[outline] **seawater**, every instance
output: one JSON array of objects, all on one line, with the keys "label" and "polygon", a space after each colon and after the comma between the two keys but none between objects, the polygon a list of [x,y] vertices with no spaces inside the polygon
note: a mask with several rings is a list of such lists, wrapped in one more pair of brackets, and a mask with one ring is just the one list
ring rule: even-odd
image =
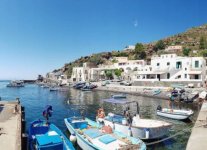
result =
[{"label": "seawater", "polygon": [[[105,99],[110,97],[111,95],[116,93],[111,92],[101,91],[85,92],[71,88],[70,87],[68,92],[59,92],[55,91],[51,92],[47,88],[43,88],[35,84],[26,84],[25,87],[19,88],[10,88],[6,87],[9,81],[0,81],[0,96],[2,100],[14,100],[18,97],[21,103],[25,108],[26,118],[26,123],[27,129],[30,122],[37,119],[44,119],[42,115],[43,108],[47,105],[53,105],[53,115],[49,120],[57,126],[68,136],[68,132],[63,120],[64,118],[79,115],[81,110],[84,110],[84,115],[92,119],[95,119],[98,107],[103,105],[101,99]],[[194,124],[201,106],[189,104],[181,104],[171,103],[167,100],[163,100],[159,99],[142,97],[139,96],[127,95],[128,100],[134,100],[138,102],[140,107],[140,113],[141,117],[161,120],[171,122],[173,125],[168,136],[174,135],[174,134],[187,128],[191,128]],[[192,109],[195,113],[187,122],[179,121],[163,118],[156,115],[156,109],[158,105],[165,107],[173,106],[175,108],[179,108]],[[187,142],[191,132],[191,130],[173,138],[160,143],[154,145],[148,146],[148,149],[163,150],[185,150]],[[114,108],[111,104],[107,104],[105,108],[106,113],[112,111],[121,111],[119,110],[114,110],[115,106]],[[80,149],[78,146],[75,148]]]}]

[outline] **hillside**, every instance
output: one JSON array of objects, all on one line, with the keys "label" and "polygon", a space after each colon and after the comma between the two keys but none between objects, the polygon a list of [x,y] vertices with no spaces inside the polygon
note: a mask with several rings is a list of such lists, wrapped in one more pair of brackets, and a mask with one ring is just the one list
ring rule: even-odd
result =
[{"label": "hillside", "polygon": [[[192,56],[207,56],[207,50],[203,50],[207,48],[207,41],[206,43],[207,37],[207,24],[198,27],[194,27],[190,29],[189,29],[185,32],[162,39],[160,40],[163,41],[165,47],[172,45],[179,45],[183,46],[183,49],[189,49],[190,51],[189,55]],[[62,69],[61,70],[70,77],[72,72],[72,68],[76,66],[82,66],[83,62],[88,62],[91,66],[95,67],[100,64],[102,64],[111,63],[110,58],[120,56],[126,56],[130,59],[137,59],[136,54],[134,50],[116,50],[118,51],[105,52],[94,54],[93,54],[89,56],[82,57],[72,62],[65,64],[62,68],[58,69],[58,70]],[[146,44],[143,44],[144,50],[146,54],[147,57],[144,59],[150,59],[153,54],[160,54],[167,53],[163,50],[159,50],[155,53],[155,48],[157,41]],[[203,48],[199,45],[201,45],[201,38],[205,39],[204,40],[203,42],[204,47]],[[178,55],[183,55],[183,53],[179,51]],[[193,49],[194,50],[198,51],[195,53],[193,53]],[[58,71],[57,70],[53,70],[56,71]]]}]

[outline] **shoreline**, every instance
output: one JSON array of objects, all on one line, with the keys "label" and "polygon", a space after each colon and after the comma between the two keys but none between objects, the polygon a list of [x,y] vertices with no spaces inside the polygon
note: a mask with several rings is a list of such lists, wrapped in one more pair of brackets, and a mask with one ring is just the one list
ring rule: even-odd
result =
[{"label": "shoreline", "polygon": [[[136,86],[126,86],[115,84],[107,84],[106,86],[102,86],[100,82],[95,82],[94,85],[95,83],[98,87],[94,90],[105,91],[109,91],[119,93],[123,93],[135,95],[140,96],[153,98],[157,98],[165,100],[169,100],[169,96],[168,95],[172,92],[168,91],[173,88],[171,87],[154,87]],[[196,91],[200,92],[206,89],[202,88],[185,88],[185,90],[189,92]],[[159,94],[155,94],[154,91],[156,90],[160,90],[161,92]]]}]

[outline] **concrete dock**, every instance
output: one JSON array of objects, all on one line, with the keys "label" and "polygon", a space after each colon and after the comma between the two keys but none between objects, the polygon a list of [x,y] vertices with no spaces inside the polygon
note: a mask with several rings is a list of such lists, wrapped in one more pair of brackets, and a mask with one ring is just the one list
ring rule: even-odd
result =
[{"label": "concrete dock", "polygon": [[18,100],[16,101],[0,101],[0,149],[5,150],[22,150],[22,114],[21,105],[20,105]]},{"label": "concrete dock", "polygon": [[207,148],[207,101],[204,101],[202,105],[201,109],[196,122],[192,130],[192,132],[190,138],[189,138],[186,150],[202,150]]}]

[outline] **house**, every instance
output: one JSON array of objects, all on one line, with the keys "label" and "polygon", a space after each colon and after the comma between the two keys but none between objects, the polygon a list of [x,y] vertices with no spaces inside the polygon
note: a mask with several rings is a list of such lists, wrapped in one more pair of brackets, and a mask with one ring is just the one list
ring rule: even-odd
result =
[{"label": "house", "polygon": [[157,56],[153,56],[151,59],[151,65],[147,65],[142,68],[142,69],[137,71],[136,75],[136,81],[140,80],[151,81],[168,81],[173,82],[177,81],[182,82],[180,81],[197,82],[204,83],[206,76],[206,62],[204,58],[202,57],[184,57],[178,56],[175,54],[163,54],[165,55]]}]

